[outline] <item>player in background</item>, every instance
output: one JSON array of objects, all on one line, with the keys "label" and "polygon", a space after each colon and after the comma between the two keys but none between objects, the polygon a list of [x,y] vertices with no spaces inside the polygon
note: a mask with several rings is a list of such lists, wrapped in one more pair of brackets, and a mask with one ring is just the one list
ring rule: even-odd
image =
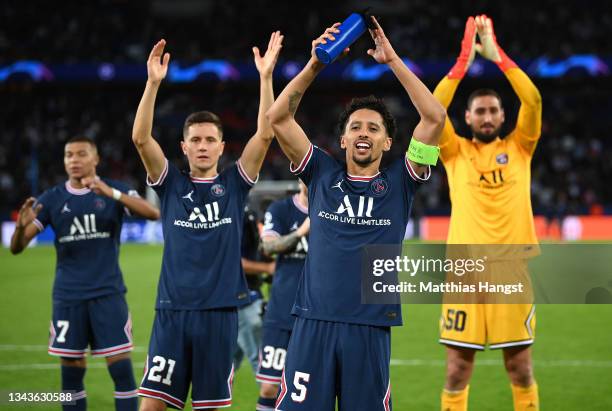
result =
[{"label": "player in background", "polygon": [[247,143],[237,162],[219,173],[218,162],[224,148],[222,125],[215,114],[205,111],[190,114],[186,119],[180,144],[189,164],[189,171],[182,172],[167,160],[160,146],[151,134],[155,99],[160,85],[167,73],[170,55],[164,52],[165,40],[159,41],[153,48],[147,63],[148,80],[136,114],[132,138],[148,174],[147,180],[160,197],[163,233],[165,239],[154,321],[144,373],[139,393],[143,398],[141,410],[163,410],[168,406],[183,409],[190,385],[193,409],[213,409],[231,406],[232,366],[237,337],[237,307],[249,303],[249,298],[240,257],[244,210],[249,192],[255,182],[274,134],[264,115],[273,102],[272,74],[282,45],[283,36],[278,32],[273,32],[263,58],[257,48],[253,48],[254,60],[260,75],[260,97],[257,130]]},{"label": "player in background", "polygon": [[152,220],[159,219],[159,210],[138,196],[137,192],[121,182],[99,178],[95,172],[100,160],[94,140],[84,137],[74,137],[65,144],[64,163],[69,180],[44,192],[38,199],[28,198],[19,211],[16,228],[11,239],[10,249],[13,254],[21,253],[35,236],[47,226],[51,226],[55,234],[55,245],[57,257],[56,274],[53,289],[53,306],[48,353],[61,358],[62,390],[74,390],[75,405],[63,405],[64,410],[85,410],[87,401],[84,380],[86,369],[86,350],[89,345],[93,357],[105,357],[109,372],[115,384],[115,410],[136,410],[138,405],[135,381],[129,352],[133,349],[130,316],[125,297],[126,291],[118,261],[121,229],[124,215],[132,213]]},{"label": "player in background", "polygon": [[262,252],[269,256],[276,255],[276,270],[274,274],[270,299],[264,317],[264,324],[262,342],[259,354],[259,366],[256,372],[256,381],[260,383],[260,393],[256,410],[261,411],[274,410],[290,337],[295,320],[291,313],[308,248],[308,235],[310,224],[308,216],[308,189],[300,179],[299,184],[300,192],[290,197],[273,202],[265,213],[264,230],[262,234]]},{"label": "player in background", "polygon": [[[448,244],[537,244],[530,198],[530,164],[541,130],[542,103],[539,92],[524,72],[508,57],[497,43],[491,19],[483,15],[467,21],[460,55],[454,67],[435,89],[434,94],[444,107],[448,107],[461,80],[467,72],[476,52],[498,65],[519,97],[521,104],[515,129],[503,139],[499,134],[505,117],[500,96],[494,90],[482,89],[474,91],[468,99],[465,120],[472,132],[471,138],[459,138],[450,121],[446,120],[440,143],[441,157],[448,176],[450,195],[452,206]],[[469,382],[473,369],[476,350],[483,350],[488,343],[490,348],[502,348],[505,366],[511,382],[515,410],[539,410],[537,386],[533,376],[530,345],[534,342],[535,320],[534,305],[528,304],[443,304],[440,342],[447,346],[447,374],[441,402],[443,411],[467,410]],[[528,251],[513,262],[491,262],[491,271],[500,275],[506,272],[527,277],[527,260],[531,255]],[[476,44],[476,33],[481,42]]]},{"label": "player in background", "polygon": [[261,291],[263,273],[273,275],[275,265],[273,261],[262,261],[261,254],[259,250],[260,236],[260,223],[255,212],[247,205],[244,210],[245,214],[243,232],[241,258],[242,266],[245,274],[250,297],[250,304],[242,306],[238,312],[238,329],[237,350],[233,360],[236,370],[240,367],[242,360],[246,357],[253,372],[257,372],[260,345],[262,340],[262,333],[263,295]]},{"label": "player in background", "polygon": [[296,319],[289,344],[280,392],[276,407],[282,411],[305,410],[330,411],[335,409],[336,399],[340,410],[387,410],[391,409],[389,372],[390,350],[390,326],[401,325],[401,307],[397,304],[361,304],[361,250],[369,244],[401,244],[409,217],[412,200],[419,184],[430,176],[429,164],[435,164],[438,154],[438,138],[444,123],[445,111],[422,82],[414,75],[395,52],[377,21],[372,19],[376,28],[370,32],[376,47],[367,51],[376,62],[387,65],[402,85],[421,117],[414,131],[409,155],[397,159],[384,171],[379,168],[383,152],[389,150],[396,130],[395,121],[382,101],[373,96],[353,99],[339,118],[340,146],[346,151],[346,165],[337,161],[317,147],[313,146],[294,116],[301,98],[324,66],[316,57],[314,50],[318,44],[325,44],[339,32],[337,22],[312,42],[311,59],[284,89],[267,114],[282,149],[292,163],[291,170],[308,186],[310,223],[309,250],[293,309]]}]

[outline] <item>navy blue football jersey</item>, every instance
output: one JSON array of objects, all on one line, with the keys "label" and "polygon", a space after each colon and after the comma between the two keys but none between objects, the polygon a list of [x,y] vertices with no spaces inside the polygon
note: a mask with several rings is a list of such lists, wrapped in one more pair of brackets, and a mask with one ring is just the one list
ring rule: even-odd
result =
[{"label": "navy blue football jersey", "polygon": [[[291,314],[300,278],[302,274],[304,263],[308,250],[308,238],[303,236],[293,250],[278,255],[276,261],[276,268],[273,279],[271,295],[264,318],[264,325],[288,330],[292,330],[295,319]],[[279,200],[272,203],[265,214],[264,229],[262,236],[284,236],[298,229],[308,215],[308,209],[297,202],[297,194],[289,198]]]},{"label": "navy blue football jersey", "polygon": [[353,176],[347,173],[346,165],[340,163],[316,146],[311,145],[307,155],[297,167],[292,166],[291,171],[302,179],[309,189],[309,213],[311,221],[309,240],[309,250],[293,310],[294,314],[304,318],[380,326],[402,325],[401,306],[397,304],[361,304],[361,275],[362,251],[365,246],[375,244],[402,244],[414,195],[420,182],[429,179],[430,169],[424,179],[417,175],[405,157],[393,161],[388,168],[371,177]]},{"label": "navy blue football jersey", "polygon": [[[56,263],[56,273],[53,290],[53,299],[60,301],[72,301],[83,300],[126,291],[118,261],[121,229],[124,216],[127,212],[122,203],[107,197],[96,194],[88,188],[74,189],[68,181],[44,192],[37,200],[43,207],[34,223],[41,232],[49,224],[55,233]],[[138,196],[137,192],[120,182],[103,179],[106,184],[129,195]]]},{"label": "navy blue football jersey", "polygon": [[148,183],[159,195],[161,203],[161,219],[164,238],[164,250],[156,305],[156,309],[195,310],[242,306],[250,301],[241,261],[241,244],[244,214],[248,193],[255,181],[250,180],[238,161],[213,178],[195,178],[181,171],[166,160],[166,166],[158,181]]},{"label": "navy blue football jersey", "polygon": [[[255,212],[251,210],[247,205],[244,211],[244,222],[242,234],[241,255],[242,258],[252,261],[262,261],[259,249],[260,236],[257,216]],[[251,301],[264,298],[261,292],[261,287],[263,282],[262,277],[262,273],[252,274],[245,274],[245,276]]]}]

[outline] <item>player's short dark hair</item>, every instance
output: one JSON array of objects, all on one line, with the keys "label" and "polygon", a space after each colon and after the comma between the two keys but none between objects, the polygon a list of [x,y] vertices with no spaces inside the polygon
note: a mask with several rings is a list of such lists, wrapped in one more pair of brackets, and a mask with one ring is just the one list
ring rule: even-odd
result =
[{"label": "player's short dark hair", "polygon": [[486,88],[481,88],[483,89],[478,89],[472,92],[469,96],[467,102],[467,107],[468,111],[470,109],[474,99],[480,97],[487,96],[491,96],[496,97],[499,102],[501,108],[502,106],[502,101],[501,97],[495,90]]},{"label": "player's short dark hair", "polygon": [[95,142],[92,138],[86,136],[78,135],[73,137],[72,137],[68,140],[67,140],[65,144],[76,143],[87,143],[91,146],[97,151],[97,146]]},{"label": "player's short dark hair", "polygon": [[221,121],[219,117],[215,114],[209,111],[199,111],[190,114],[186,119],[184,123],[183,132],[183,137],[184,139],[187,135],[189,127],[194,124],[205,123],[210,123],[214,124],[218,128],[220,135],[221,141],[223,138],[223,130]]},{"label": "player's short dark hair", "polygon": [[349,102],[342,113],[340,114],[337,126],[339,135],[343,135],[345,130],[346,124],[352,113],[361,109],[369,109],[377,112],[381,115],[387,133],[390,138],[394,138],[396,133],[397,128],[395,120],[393,116],[388,109],[383,99],[378,98],[372,95],[366,97],[354,98]]}]

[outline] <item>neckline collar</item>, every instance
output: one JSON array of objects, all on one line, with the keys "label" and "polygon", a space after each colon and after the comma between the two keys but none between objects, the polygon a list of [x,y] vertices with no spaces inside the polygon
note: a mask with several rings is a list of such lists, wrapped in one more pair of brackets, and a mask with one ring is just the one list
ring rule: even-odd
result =
[{"label": "neckline collar", "polygon": [[65,187],[67,191],[71,194],[76,195],[83,195],[87,194],[92,191],[90,189],[86,187],[82,188],[75,188],[70,185],[70,181],[68,179],[65,183]]},{"label": "neckline collar", "polygon": [[371,176],[358,176],[352,175],[347,172],[346,174],[349,181],[355,181],[366,182],[370,181],[381,174],[379,170],[375,175]]},{"label": "neckline collar", "polygon": [[190,172],[189,176],[192,182],[199,183],[212,183],[218,176],[218,174],[212,177],[208,177],[204,178],[200,177],[195,177],[191,175],[191,173]]}]

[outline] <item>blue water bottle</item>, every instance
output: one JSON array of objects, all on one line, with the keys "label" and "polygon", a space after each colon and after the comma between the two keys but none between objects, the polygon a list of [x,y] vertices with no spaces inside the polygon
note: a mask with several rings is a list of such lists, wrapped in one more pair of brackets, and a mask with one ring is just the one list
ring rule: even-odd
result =
[{"label": "blue water bottle", "polygon": [[320,44],[315,47],[315,53],[319,61],[325,64],[328,64],[332,62],[342,53],[344,49],[348,47],[356,41],[366,30],[368,26],[366,21],[367,15],[366,13],[353,13],[337,28],[340,32],[336,34],[332,33],[335,37],[335,41],[327,40],[327,44]]}]

